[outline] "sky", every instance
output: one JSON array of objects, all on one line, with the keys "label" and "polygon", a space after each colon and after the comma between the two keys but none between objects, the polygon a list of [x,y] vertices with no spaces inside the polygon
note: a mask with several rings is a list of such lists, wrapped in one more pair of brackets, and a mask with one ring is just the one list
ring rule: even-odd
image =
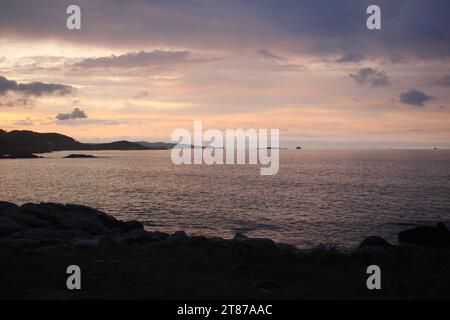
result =
[{"label": "sky", "polygon": [[[280,129],[281,145],[285,147],[329,148],[450,148],[450,32],[450,2],[446,0],[387,0],[383,1],[345,0],[113,0],[34,0],[0,0],[0,128],[7,130],[27,130],[64,133],[84,142],[105,142],[119,139],[157,141],[169,141],[171,132],[179,127],[193,130],[193,121],[202,120],[205,128]],[[81,6],[81,30],[68,30],[66,9],[71,3]],[[366,8],[372,4],[380,5],[382,30],[368,30]]]}]

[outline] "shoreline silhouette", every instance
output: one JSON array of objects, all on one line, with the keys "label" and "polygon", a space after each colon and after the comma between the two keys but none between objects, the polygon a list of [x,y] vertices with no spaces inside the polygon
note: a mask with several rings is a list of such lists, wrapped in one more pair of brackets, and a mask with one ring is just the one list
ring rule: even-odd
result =
[{"label": "shoreline silhouette", "polygon": [[[4,279],[0,288],[0,298],[30,298],[51,299],[59,297],[58,270],[75,262],[82,265],[87,274],[85,288],[74,298],[144,298],[171,299],[188,297],[193,298],[252,298],[263,299],[304,298],[438,298],[449,292],[442,284],[449,281],[448,269],[441,267],[450,263],[450,232],[442,222],[435,227],[423,226],[399,232],[400,245],[392,245],[382,238],[374,236],[368,237],[354,250],[342,250],[336,247],[320,245],[312,249],[302,250],[286,243],[276,243],[270,239],[252,238],[239,234],[229,240],[216,237],[188,236],[183,230],[169,234],[159,231],[146,231],[140,221],[121,221],[101,211],[81,205],[48,203],[16,205],[8,202],[0,202],[0,259],[7,262],[0,265],[0,274],[8,275],[8,279]],[[361,278],[354,275],[359,273],[364,277],[363,267],[373,263],[380,264],[390,272],[384,278],[384,290],[374,295],[367,290],[361,290]],[[38,283],[40,288],[38,296],[33,289]]]}]

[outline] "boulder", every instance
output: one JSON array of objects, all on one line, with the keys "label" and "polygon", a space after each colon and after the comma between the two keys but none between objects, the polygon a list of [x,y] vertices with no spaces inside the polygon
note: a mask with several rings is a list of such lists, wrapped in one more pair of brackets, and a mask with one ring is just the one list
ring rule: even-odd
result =
[{"label": "boulder", "polygon": [[19,224],[12,219],[8,217],[4,216],[0,216],[0,237],[7,236],[24,229],[25,227]]},{"label": "boulder", "polygon": [[277,249],[285,251],[293,251],[297,248],[296,247],[290,244],[284,243],[276,243],[275,245]]},{"label": "boulder", "polygon": [[131,220],[133,221],[127,221],[122,223],[121,230],[124,232],[130,232],[137,229],[142,230],[144,229],[144,227],[142,223],[136,220]]},{"label": "boulder", "polygon": [[232,241],[232,242],[240,244],[244,244],[248,246],[254,247],[265,248],[271,248],[275,247],[275,243],[272,239],[264,238],[250,238],[240,233],[237,233],[234,237]]},{"label": "boulder", "polygon": [[50,228],[27,228],[29,229],[22,230],[15,233],[8,238],[12,241],[31,241],[42,246],[47,245],[51,245],[61,243],[70,240],[75,236],[72,234],[66,233],[63,231],[57,230]]},{"label": "boulder", "polygon": [[99,235],[110,234],[113,232],[101,222],[103,221],[95,216],[83,215],[78,216],[74,216],[70,218],[61,220],[60,223],[63,228],[71,230],[80,230],[92,235]]},{"label": "boulder", "polygon": [[183,231],[177,231],[171,235],[170,236],[169,238],[172,240],[180,241],[188,239],[188,238],[187,234]]},{"label": "boulder", "polygon": [[358,247],[358,249],[385,249],[391,247],[392,245],[387,241],[383,238],[378,236],[371,236],[362,241],[362,242]]},{"label": "boulder", "polygon": [[93,238],[91,239],[76,239],[72,240],[70,244],[72,248],[77,249],[89,249],[98,247],[100,244],[100,239],[98,238]]},{"label": "boulder", "polygon": [[399,242],[404,243],[418,245],[436,247],[445,247],[450,246],[450,232],[444,223],[438,223],[436,227],[430,226],[420,226],[412,229],[401,231],[398,235]]},{"label": "boulder", "polygon": [[240,242],[242,242],[249,239],[248,238],[248,237],[240,233],[238,233],[234,236],[233,241]]},{"label": "boulder", "polygon": [[170,237],[169,236],[169,235],[165,233],[159,232],[158,231],[154,232],[145,231],[141,229],[136,229],[126,234],[121,234],[118,241],[127,245],[141,244],[160,241],[164,240]]},{"label": "boulder", "polygon": [[118,241],[117,240],[114,236],[110,235],[103,235],[105,236],[101,236],[98,238],[99,242],[99,246],[103,247],[104,248],[112,248],[117,246],[118,245]]},{"label": "boulder", "polygon": [[37,228],[49,226],[51,222],[41,219],[37,217],[32,214],[26,212],[22,212],[19,208],[17,209],[12,209],[4,211],[3,215],[10,218],[16,222],[16,223],[29,227],[33,228]]},{"label": "boulder", "polygon": [[79,154],[71,154],[64,157],[65,158],[97,158],[97,157],[93,155]]},{"label": "boulder", "polygon": [[2,216],[4,212],[12,210],[17,210],[19,207],[15,204],[13,203],[0,201],[0,216]]},{"label": "boulder", "polygon": [[70,211],[66,210],[65,206],[61,204],[46,203],[36,204],[31,203],[27,203],[20,206],[20,211],[31,215],[42,220],[46,220],[55,225],[59,225],[59,221],[63,219],[69,218],[73,215]]},{"label": "boulder", "polygon": [[[73,247],[72,248],[100,247],[109,248],[123,243],[128,244],[137,244],[165,240],[170,235],[159,232],[149,232],[144,230],[143,224],[138,221],[121,221],[101,211],[86,206],[69,204],[45,203],[36,204],[28,202],[20,207],[12,203],[6,202],[0,202],[0,247],[18,249],[59,248]],[[176,232],[171,238],[177,240],[187,239],[187,235],[183,232]]]},{"label": "boulder", "polygon": [[101,220],[103,225],[107,227],[107,228],[120,230],[123,223],[123,222],[118,220],[112,216],[105,213],[96,209],[81,205],[67,204],[65,207],[65,209],[75,214],[87,216],[92,216],[96,217]]},{"label": "boulder", "polygon": [[23,153],[19,154],[0,154],[0,159],[30,159],[39,158],[43,158],[43,157],[35,155],[36,154],[26,153]]},{"label": "boulder", "polygon": [[275,242],[271,239],[267,238],[250,238],[242,242],[247,246],[248,246],[256,248],[263,248],[267,249],[271,248],[275,248],[276,246]]}]

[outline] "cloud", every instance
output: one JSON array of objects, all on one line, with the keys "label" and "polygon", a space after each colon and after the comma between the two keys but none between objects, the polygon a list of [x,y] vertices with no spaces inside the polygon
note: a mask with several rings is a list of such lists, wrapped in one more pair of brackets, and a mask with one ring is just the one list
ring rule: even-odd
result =
[{"label": "cloud", "polygon": [[440,78],[436,79],[433,81],[432,82],[433,85],[444,87],[450,87],[450,74],[448,75],[443,76]]},{"label": "cloud", "polygon": [[369,86],[373,88],[376,87],[384,87],[389,85],[390,81],[389,77],[385,72],[376,70],[371,68],[362,68],[356,74],[352,74],[348,75],[359,85],[364,86]]},{"label": "cloud", "polygon": [[272,65],[271,69],[274,71],[288,72],[295,71],[299,71],[304,69],[304,66],[300,64],[294,63],[289,62],[289,59],[278,55],[276,55],[268,51],[268,50],[263,49],[258,51],[258,55],[264,60],[270,63],[272,63]]},{"label": "cloud", "polygon": [[80,32],[68,33],[64,27],[66,2],[54,0],[34,0],[40,10],[29,10],[29,0],[3,0],[0,12],[0,38],[20,37],[26,39],[53,39],[100,46],[123,48],[151,47],[151,46],[205,49],[250,49],[254,52],[268,43],[286,52],[309,53],[334,56],[356,51],[369,58],[387,56],[393,52],[402,56],[426,59],[450,57],[450,20],[448,16],[450,5],[449,0],[410,0],[406,1],[376,0],[382,9],[382,29],[374,33],[365,27],[366,9],[373,2],[366,0],[342,0],[338,1],[294,0],[275,1],[271,0],[221,0],[208,1],[190,0],[159,1],[142,0],[136,1],[80,0],[76,2],[82,7],[83,28]]},{"label": "cloud", "polygon": [[37,96],[56,94],[61,96],[73,93],[75,90],[73,87],[65,85],[39,82],[23,83],[19,83],[13,80],[9,80],[1,75],[0,78],[0,95],[4,95],[8,92],[14,92],[16,93]]},{"label": "cloud", "polygon": [[405,104],[416,106],[424,106],[425,103],[430,100],[434,99],[433,97],[429,96],[422,92],[415,89],[409,89],[411,90],[405,92],[400,95],[400,101]]},{"label": "cloud", "polygon": [[30,99],[29,96],[20,96],[18,97],[5,97],[1,99],[4,101],[0,101],[0,107],[33,107],[35,102],[34,99]]},{"label": "cloud", "polygon": [[132,98],[137,99],[141,99],[149,97],[149,92],[147,91],[141,91],[139,92]]},{"label": "cloud", "polygon": [[142,51],[134,53],[129,53],[117,56],[113,55],[109,57],[87,58],[73,65],[74,67],[87,68],[134,68],[146,66],[171,64],[186,61],[191,54],[187,51],[166,51],[157,50],[149,52]]},{"label": "cloud", "polygon": [[365,56],[361,54],[357,53],[349,53],[342,56],[342,57],[336,60],[335,61],[335,62],[340,63],[356,63],[360,62],[365,59]]},{"label": "cloud", "polygon": [[79,109],[80,108],[75,108],[72,112],[64,114],[63,113],[59,113],[55,118],[61,121],[71,120],[78,119],[83,119],[88,118],[88,117],[85,112]]},{"label": "cloud", "polygon": [[88,119],[80,121],[79,121],[75,119],[70,119],[65,121],[61,121],[61,120],[57,121],[57,124],[69,126],[91,125],[111,126],[115,126],[125,124],[127,123],[127,121],[117,120],[94,119]]},{"label": "cloud", "polygon": [[29,117],[28,117],[24,120],[18,120],[14,122],[14,125],[21,126],[30,126],[34,125],[34,121]]},{"label": "cloud", "polygon": [[277,55],[273,54],[267,50],[263,49],[261,50],[259,50],[258,53],[263,59],[270,60],[284,60],[286,59],[282,57]]}]

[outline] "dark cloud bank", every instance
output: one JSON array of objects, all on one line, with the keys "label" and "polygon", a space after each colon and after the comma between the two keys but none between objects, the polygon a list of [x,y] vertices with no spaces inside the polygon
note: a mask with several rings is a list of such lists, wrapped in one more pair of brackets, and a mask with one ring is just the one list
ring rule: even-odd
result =
[{"label": "dark cloud bank", "polygon": [[1,75],[0,78],[0,95],[4,95],[9,92],[14,92],[20,94],[35,96],[49,95],[53,94],[62,95],[72,94],[75,90],[73,87],[65,85],[39,82],[23,83],[19,83],[13,80],[9,80]]},{"label": "dark cloud bank", "polygon": [[166,51],[157,50],[149,52],[142,51],[134,53],[129,53],[121,55],[114,55],[107,57],[89,58],[85,59],[80,62],[73,65],[73,67],[90,68],[132,68],[155,65],[170,64],[187,61],[190,54],[188,51]]},{"label": "dark cloud bank", "polygon": [[[67,1],[51,0],[35,0],[31,6],[28,0],[2,0],[0,15],[0,36],[18,36],[39,39],[62,39],[66,41],[126,48],[152,45],[215,49],[239,50],[250,49],[254,52],[261,48],[265,48],[268,43],[279,52],[300,53],[311,53],[317,55],[342,55],[340,62],[360,61],[363,56],[368,58],[385,57],[395,57],[399,61],[405,57],[415,57],[423,59],[450,58],[450,20],[448,16],[450,1],[446,0],[320,0],[245,0],[216,0],[212,1],[184,0],[161,1],[157,0],[118,1],[102,0],[78,0],[83,15],[82,30],[68,33],[65,27]],[[382,10],[382,30],[370,31],[366,28],[366,8],[371,4],[379,4]],[[101,63],[110,63],[107,59]]]},{"label": "dark cloud bank", "polygon": [[390,84],[390,80],[388,76],[385,72],[376,70],[371,68],[362,68],[356,74],[352,74],[348,75],[359,85],[364,86],[369,86],[374,88],[377,87],[384,87]]},{"label": "dark cloud bank", "polygon": [[56,119],[61,121],[79,119],[84,119],[88,118],[87,114],[82,110],[78,109],[80,108],[75,108],[72,112],[68,113],[59,113],[56,117]]},{"label": "dark cloud bank", "polygon": [[400,101],[405,104],[422,107],[426,104],[425,103],[433,99],[435,99],[434,98],[416,89],[410,89],[400,95]]}]

